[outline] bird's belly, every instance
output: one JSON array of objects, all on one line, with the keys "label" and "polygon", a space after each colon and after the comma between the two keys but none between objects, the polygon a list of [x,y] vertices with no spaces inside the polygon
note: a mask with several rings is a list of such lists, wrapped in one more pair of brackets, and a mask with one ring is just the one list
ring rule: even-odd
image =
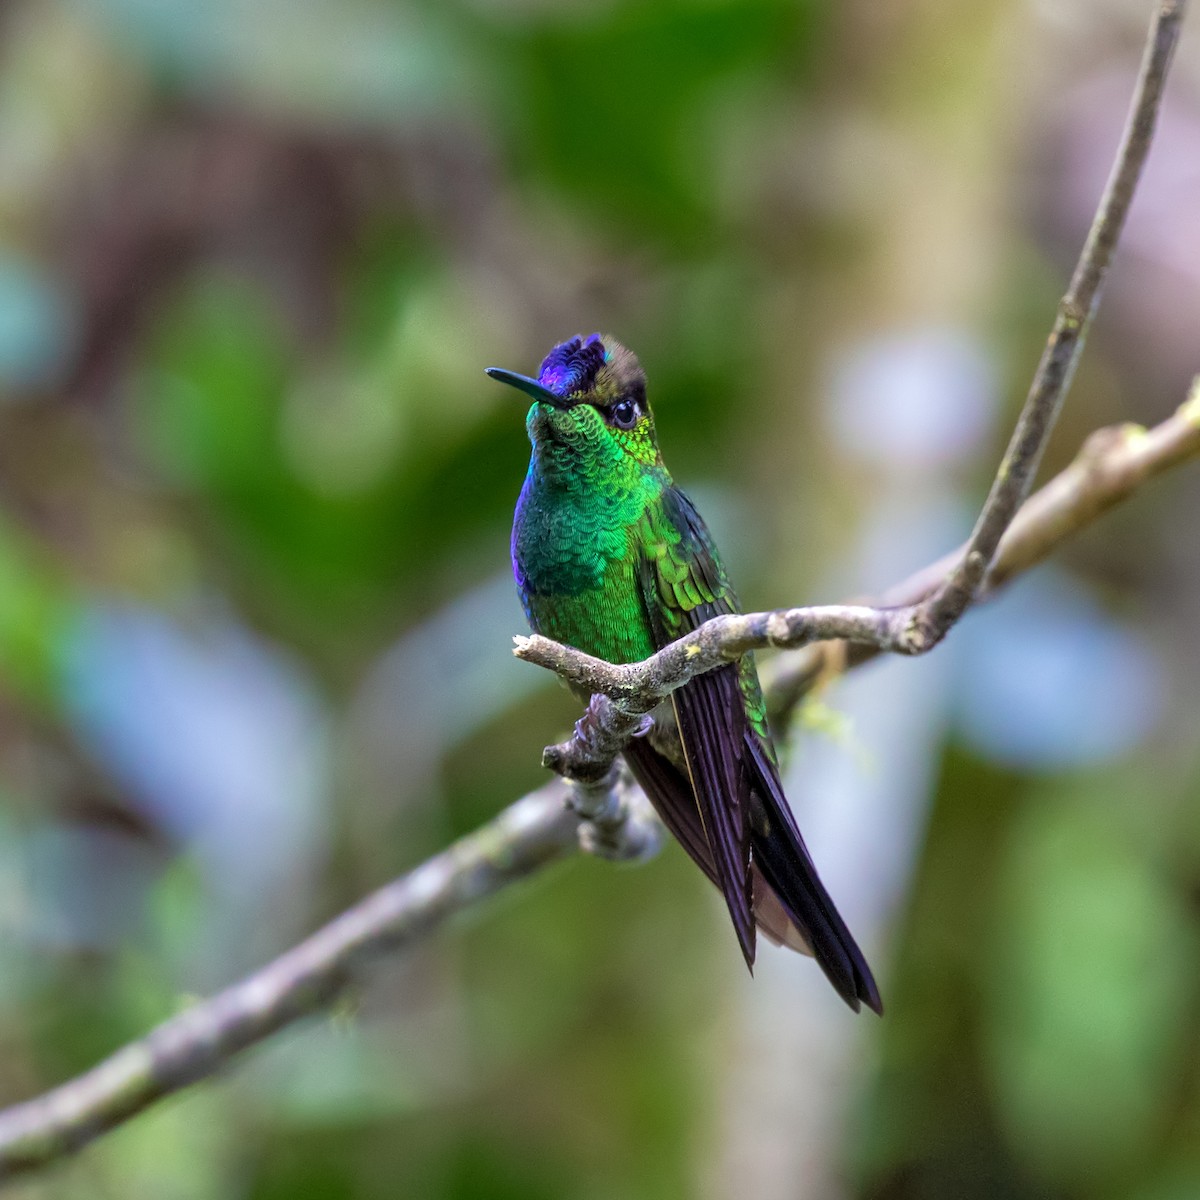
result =
[{"label": "bird's belly", "polygon": [[523,597],[530,622],[536,632],[600,658],[616,663],[636,662],[649,657],[655,650],[632,564],[618,561],[607,564],[600,586],[568,595],[543,594],[527,591]]}]

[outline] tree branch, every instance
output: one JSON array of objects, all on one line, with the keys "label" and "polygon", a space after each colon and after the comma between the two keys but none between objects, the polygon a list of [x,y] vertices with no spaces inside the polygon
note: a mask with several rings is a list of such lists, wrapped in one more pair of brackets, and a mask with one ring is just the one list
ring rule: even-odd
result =
[{"label": "tree branch", "polygon": [[613,858],[651,853],[659,836],[645,803],[613,759],[657,700],[695,675],[759,646],[810,646],[778,676],[767,697],[777,712],[831,661],[853,665],[883,651],[913,654],[930,650],[969,606],[1043,558],[1057,545],[1157,474],[1200,453],[1200,384],[1175,416],[1147,433],[1129,425],[1093,434],[1076,461],[1021,508],[1068,383],[1150,140],[1185,0],[1164,0],[1156,14],[1119,158],[995,483],[967,547],[890,590],[882,607],[851,605],[802,608],[718,618],[641,664],[613,666],[540,638],[518,639],[517,653],[603,695],[594,696],[570,741],[545,751],[545,764],[577,782],[555,781],[514,803],[487,825],[353,907],[255,974],[173,1018],[79,1077],[35,1099],[0,1112],[0,1181],[56,1161],[173,1092],[215,1072],[237,1053],[329,1003],[371,956],[408,945],[459,912],[569,854],[577,843]]},{"label": "tree branch", "polygon": [[495,819],[404,876],[375,892],[254,974],[166,1022],[79,1077],[35,1099],[0,1112],[0,1180],[45,1165],[73,1151],[162,1098],[216,1071],[239,1051],[323,1007],[344,988],[368,957],[409,945],[455,913],[567,855],[576,845],[576,820],[565,805],[567,786],[557,779],[505,809]]},{"label": "tree branch", "polygon": [[[976,602],[986,601],[1008,581],[1044,560],[1063,542],[1137,490],[1146,481],[1200,454],[1200,380],[1198,376],[1185,402],[1171,417],[1149,430],[1130,423],[1097,430],[1088,438],[1073,462],[1025,503],[1002,538],[997,554]],[[861,643],[826,642],[784,657],[766,673],[771,720],[785,722],[796,705],[820,677],[873,660],[881,651]],[[889,589],[879,600],[885,606],[912,605],[933,594],[948,572],[964,557],[965,545]]]}]

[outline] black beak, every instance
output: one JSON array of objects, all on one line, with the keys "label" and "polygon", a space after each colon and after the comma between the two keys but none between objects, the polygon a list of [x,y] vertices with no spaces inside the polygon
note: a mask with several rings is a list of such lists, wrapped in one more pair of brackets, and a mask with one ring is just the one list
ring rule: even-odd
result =
[{"label": "black beak", "polygon": [[570,407],[569,401],[544,387],[535,379],[496,367],[485,368],[485,373],[491,378],[520,390],[534,399],[548,404],[560,410]]}]

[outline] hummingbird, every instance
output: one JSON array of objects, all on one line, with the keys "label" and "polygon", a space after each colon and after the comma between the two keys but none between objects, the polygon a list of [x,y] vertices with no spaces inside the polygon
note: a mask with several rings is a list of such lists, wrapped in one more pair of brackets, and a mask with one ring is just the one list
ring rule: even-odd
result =
[{"label": "hummingbird", "polygon": [[[643,370],[634,354],[607,335],[574,336],[551,349],[535,378],[488,367],[489,376],[532,398],[525,423],[533,451],[515,512],[511,543],[512,570],[527,618],[533,631],[615,664],[641,661],[716,615],[739,612],[738,602],[709,531],[693,504],[672,480],[660,453]],[[753,969],[758,928],[774,942],[813,956],[843,1000],[857,1012],[862,1003],[881,1014],[881,1000],[869,967],[821,882],[783,792],[758,675],[750,654],[696,677],[658,706],[649,732],[628,742],[623,757],[667,828],[722,894],[747,966]]]}]

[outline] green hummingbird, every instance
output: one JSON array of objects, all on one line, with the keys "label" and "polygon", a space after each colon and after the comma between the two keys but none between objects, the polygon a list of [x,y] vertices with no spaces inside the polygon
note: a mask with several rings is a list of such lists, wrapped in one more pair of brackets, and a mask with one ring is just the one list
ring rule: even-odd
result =
[{"label": "green hummingbird", "polygon": [[[513,570],[523,606],[533,631],[614,663],[638,662],[717,615],[740,610],[710,533],[689,498],[675,486],[659,451],[642,368],[632,353],[605,334],[561,342],[544,358],[537,379],[490,367],[486,374],[533,397],[526,421],[533,452],[515,512],[511,544]],[[857,1012],[861,1004],[883,1011],[872,972],[820,880],[783,793],[754,661],[748,656],[689,681],[659,707],[649,734],[629,741],[623,756],[666,826],[724,896],[747,966],[753,965],[758,927],[773,941],[813,955],[841,997]]]}]

